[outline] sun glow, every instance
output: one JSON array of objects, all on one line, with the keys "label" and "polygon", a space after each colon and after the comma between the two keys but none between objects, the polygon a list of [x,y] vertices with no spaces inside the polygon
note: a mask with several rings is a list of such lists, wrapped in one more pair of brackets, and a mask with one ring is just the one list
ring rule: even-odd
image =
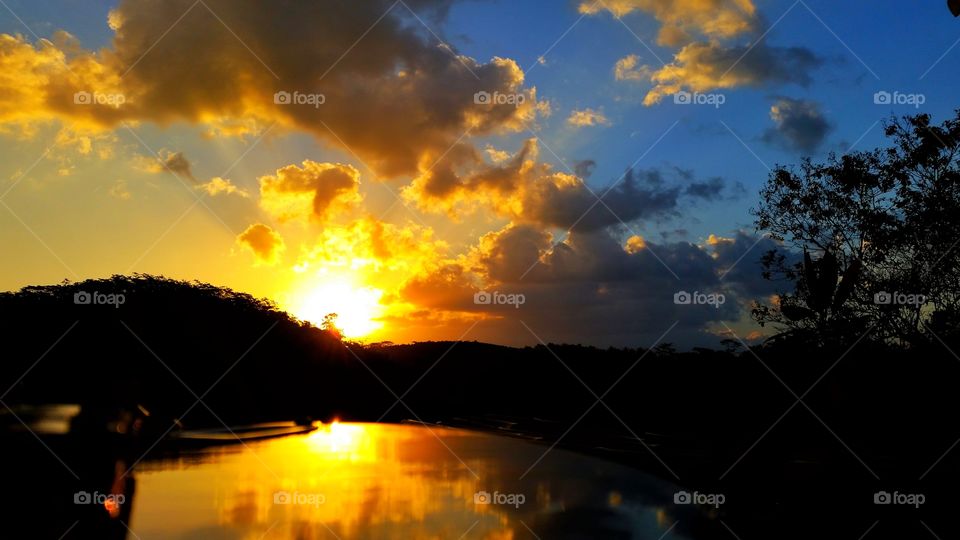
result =
[{"label": "sun glow", "polygon": [[376,434],[372,433],[377,428],[360,424],[345,424],[335,421],[333,423],[320,425],[318,429],[309,435],[306,440],[311,450],[322,455],[324,459],[332,461],[374,462],[377,457],[375,442]]},{"label": "sun glow", "polygon": [[337,314],[336,325],[347,338],[361,338],[369,335],[382,327],[383,323],[376,319],[382,315],[383,307],[380,302],[383,291],[371,287],[358,285],[345,278],[338,278],[305,289],[299,300],[299,304],[293,311],[297,317],[319,326],[327,315],[333,313]]}]

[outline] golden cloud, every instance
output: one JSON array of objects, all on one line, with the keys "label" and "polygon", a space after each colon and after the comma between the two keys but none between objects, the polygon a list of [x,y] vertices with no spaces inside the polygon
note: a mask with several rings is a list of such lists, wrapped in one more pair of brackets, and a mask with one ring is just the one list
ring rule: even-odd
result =
[{"label": "golden cloud", "polygon": [[[209,0],[197,6],[192,0],[122,0],[107,21],[115,33],[111,46],[95,52],[84,49],[65,31],[33,45],[22,36],[0,34],[0,124],[9,125],[55,120],[78,123],[90,128],[111,128],[123,121],[150,121],[162,124],[184,121],[208,125],[211,134],[246,134],[269,126],[306,131],[329,144],[354,153],[384,178],[421,173],[423,161],[439,158],[466,133],[479,136],[515,131],[550,111],[547,103],[537,100],[535,88],[525,88],[523,71],[512,59],[496,58],[484,63],[460,54],[447,45],[434,43],[406,11],[385,0],[354,3],[298,2],[279,10],[268,3],[240,3],[230,0]],[[408,5],[434,21],[442,18],[448,3],[411,0]],[[475,97],[482,92],[499,98],[485,103]]]},{"label": "golden cloud", "polygon": [[760,86],[773,83],[793,83],[805,86],[811,81],[809,72],[822,63],[821,59],[806,48],[798,47],[783,48],[767,46],[762,42],[755,46],[736,46],[728,47],[715,43],[692,43],[683,47],[675,56],[674,61],[651,73],[650,79],[655,85],[644,98],[644,105],[657,104],[666,96],[685,90],[697,92],[707,92],[718,89],[728,89],[745,86]]},{"label": "golden cloud", "polygon": [[710,246],[715,246],[723,244],[731,244],[735,242],[735,239],[714,235],[716,234],[711,233],[706,240],[706,244]]},{"label": "golden cloud", "polygon": [[603,112],[588,108],[583,110],[573,110],[567,120],[567,124],[574,127],[610,126],[612,122],[605,116]]},{"label": "golden cloud", "polygon": [[351,165],[335,163],[320,163],[309,160],[304,160],[301,167],[290,165],[278,169],[274,175],[267,175],[259,178],[260,190],[260,205],[274,217],[283,220],[310,216],[318,220],[325,220],[331,216],[351,208],[361,201],[359,190],[359,171]]},{"label": "golden cloud", "polygon": [[649,80],[653,70],[648,66],[644,65],[640,65],[640,57],[635,54],[631,54],[615,62],[615,76],[616,80],[625,81],[625,80],[642,81]]},{"label": "golden cloud", "polygon": [[[614,66],[615,79],[623,81],[651,81],[655,86],[645,96],[643,103],[648,106],[661,102],[664,97],[682,91],[705,92],[721,89],[784,83],[808,84],[810,80],[809,72],[822,62],[808,49],[800,47],[776,47],[768,45],[758,34],[760,19],[752,0],[609,0],[600,3],[584,0],[580,6],[581,13],[590,14],[609,11],[619,18],[637,10],[652,15],[661,25],[658,37],[658,44],[679,48],[672,61],[660,67],[641,64],[639,56],[632,54],[619,59]],[[743,36],[754,36],[757,41],[752,44],[728,44],[724,42]]]},{"label": "golden cloud", "polygon": [[754,31],[758,24],[757,11],[751,0],[606,0],[602,2],[584,0],[578,8],[581,13],[594,14],[607,10],[617,17],[622,17],[634,11],[640,11],[651,15],[662,25],[658,39],[658,43],[665,46],[679,46],[692,41],[692,35],[700,35],[712,39],[726,39]]},{"label": "golden cloud", "polygon": [[624,248],[625,251],[630,254],[634,254],[646,248],[647,246],[645,239],[641,236],[637,235],[633,235],[627,239]]},{"label": "golden cloud", "polygon": [[249,193],[235,185],[230,180],[219,177],[213,177],[210,181],[198,185],[197,188],[211,196],[216,196],[221,194],[228,195],[236,195],[245,198],[249,198]]},{"label": "golden cloud", "polygon": [[439,161],[432,164],[424,162],[421,173],[401,191],[404,199],[425,210],[446,212],[453,217],[466,212],[474,211],[481,207],[493,208],[503,215],[520,211],[519,202],[515,197],[536,174],[536,170],[541,170],[546,166],[537,163],[538,147],[536,139],[530,138],[513,156],[507,157],[498,152],[493,155],[500,160],[492,164],[484,162],[481,154],[470,145],[457,145]]},{"label": "golden cloud", "polygon": [[285,249],[285,244],[281,236],[269,226],[261,223],[256,223],[248,227],[244,232],[237,236],[236,240],[237,244],[253,253],[258,264],[272,265],[277,263],[281,255]]}]

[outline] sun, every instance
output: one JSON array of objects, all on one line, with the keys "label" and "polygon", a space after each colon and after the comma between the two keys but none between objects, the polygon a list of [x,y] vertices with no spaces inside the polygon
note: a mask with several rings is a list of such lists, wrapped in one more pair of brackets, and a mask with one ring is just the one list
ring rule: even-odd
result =
[{"label": "sun", "polygon": [[298,318],[308,321],[318,326],[323,322],[325,316],[332,313],[337,313],[337,326],[346,338],[361,338],[369,335],[382,327],[383,323],[376,319],[382,315],[383,307],[380,302],[383,291],[370,287],[356,285],[348,279],[334,279],[305,290],[293,311]]}]

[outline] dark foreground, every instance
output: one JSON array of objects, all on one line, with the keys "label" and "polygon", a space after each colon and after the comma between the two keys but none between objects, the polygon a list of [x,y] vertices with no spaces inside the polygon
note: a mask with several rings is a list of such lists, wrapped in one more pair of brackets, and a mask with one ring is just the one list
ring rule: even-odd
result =
[{"label": "dark foreground", "polygon": [[[172,459],[188,462],[198,443],[175,435],[186,431],[292,418],[304,426],[313,419],[444,424],[531,440],[545,451],[552,447],[571,449],[646,472],[693,495],[723,495],[722,506],[696,505],[698,520],[685,520],[688,538],[951,538],[960,536],[954,515],[960,478],[960,427],[955,421],[960,411],[960,363],[954,338],[904,352],[874,342],[867,336],[858,342],[813,345],[785,340],[747,350],[676,352],[669,347],[641,350],[555,346],[518,349],[475,343],[426,343],[402,346],[360,346],[342,342],[333,334],[302,325],[257,300],[219,289],[151,279],[142,281],[112,280],[0,297],[0,331],[9,347],[2,364],[6,516],[17,537],[58,537],[78,522],[65,538],[135,537],[121,526],[129,508],[74,504],[73,493],[136,490],[127,472],[132,465]],[[50,435],[23,430],[31,404],[78,403],[83,414],[72,421],[70,434]],[[121,288],[138,300],[120,308],[73,305],[72,287]],[[200,444],[221,447],[228,439]]]}]

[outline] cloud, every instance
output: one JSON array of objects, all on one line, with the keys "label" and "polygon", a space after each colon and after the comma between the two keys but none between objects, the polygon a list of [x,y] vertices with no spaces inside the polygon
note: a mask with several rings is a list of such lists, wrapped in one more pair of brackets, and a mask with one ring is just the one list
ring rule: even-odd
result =
[{"label": "cloud", "polygon": [[236,195],[245,198],[249,198],[249,193],[233,184],[230,180],[218,177],[214,177],[210,181],[201,184],[196,187],[211,196],[216,196],[221,194],[230,195]]},{"label": "cloud", "polygon": [[316,287],[317,283],[339,278],[362,287],[375,288],[381,296],[380,303],[386,308],[384,315],[403,318],[422,307],[409,304],[397,295],[402,286],[416,276],[430,274],[446,264],[449,246],[435,237],[432,229],[415,223],[397,224],[388,223],[366,216],[342,225],[325,225],[316,236],[303,246],[294,267],[300,286],[293,285],[294,289]]},{"label": "cloud", "polygon": [[614,70],[616,80],[623,81],[648,81],[653,71],[649,66],[639,64],[640,60],[639,56],[635,54],[632,54],[620,59],[616,62]]},{"label": "cloud", "polygon": [[742,195],[744,189],[742,183],[734,183],[732,187],[728,186],[728,182],[723,177],[713,177],[704,181],[693,181],[684,189],[684,193],[690,197],[702,199],[706,201],[714,201],[722,199],[725,191],[732,191],[731,198],[736,198]]},{"label": "cloud", "polygon": [[583,0],[579,7],[581,13],[594,14],[607,9],[616,17],[622,17],[634,11],[640,11],[653,16],[661,25],[657,43],[666,46],[678,46],[690,41],[696,36],[701,36],[711,39],[726,39],[757,30],[759,21],[757,11],[751,0],[607,0],[603,2],[596,2],[592,0]]},{"label": "cloud", "polygon": [[584,179],[591,177],[596,166],[596,161],[591,159],[590,159],[573,162],[573,169],[576,175],[581,178]]},{"label": "cloud", "polygon": [[[410,280],[401,291],[402,297],[439,317],[453,313],[483,317],[485,332],[529,342],[522,330],[521,320],[546,341],[606,345],[649,345],[676,320],[678,324],[665,341],[685,344],[716,345],[721,338],[710,330],[719,320],[732,324],[740,320],[753,292],[764,292],[755,282],[763,281],[755,262],[762,253],[759,248],[740,262],[739,272],[720,278],[724,269],[732,264],[729,259],[750,247],[752,238],[738,236],[734,244],[722,246],[719,256],[714,245],[699,246],[688,242],[656,243],[635,235],[623,241],[607,230],[573,232],[561,241],[535,225],[512,223],[500,230],[485,234],[467,255]],[[481,290],[524,295],[526,301],[518,308],[508,305],[474,304],[473,294]],[[717,307],[702,305],[677,305],[673,295],[679,291],[725,294],[725,303]]]},{"label": "cloud", "polygon": [[398,298],[418,306],[417,310],[427,309],[461,313],[475,311],[477,307],[473,300],[473,295],[480,289],[475,279],[463,265],[453,262],[441,265],[429,272],[411,277],[398,292]]},{"label": "cloud", "polygon": [[[639,219],[649,219],[665,216],[675,211],[681,193],[678,187],[664,188],[660,171],[653,170],[641,171],[628,170],[620,181],[611,186],[590,191],[579,178],[563,173],[555,173],[541,179],[532,185],[522,196],[522,210],[514,217],[521,221],[566,229],[572,227],[589,231],[600,229],[623,222],[627,223]],[[597,197],[602,197],[603,203],[598,202]]]},{"label": "cloud", "polygon": [[791,83],[806,86],[811,82],[811,71],[822,64],[822,59],[805,47],[774,47],[761,42],[754,46],[747,45],[727,46],[716,43],[704,43],[696,42],[685,46],[677,52],[672,62],[652,72],[649,79],[656,85],[645,96],[644,105],[652,105],[658,103],[666,96],[685,90],[707,92],[719,89],[729,89],[746,86],[761,87],[770,85]]},{"label": "cloud", "polygon": [[[682,192],[678,187],[664,188],[659,171],[628,171],[621,180],[611,187],[592,192],[577,175],[556,171],[547,164],[537,162],[538,146],[536,139],[528,139],[517,153],[507,160],[497,164],[474,164],[472,174],[460,175],[446,162],[438,163],[429,174],[418,178],[402,191],[405,199],[425,210],[446,212],[455,217],[483,208],[492,211],[495,215],[516,221],[563,228],[576,227],[592,230],[638,219],[662,216],[673,211]],[[605,206],[597,202],[597,196],[608,191],[604,198]]]},{"label": "cloud", "polygon": [[[121,0],[108,19],[114,34],[111,45],[97,51],[85,50],[70,34],[58,33],[54,40],[31,43],[21,36],[0,35],[0,71],[11,75],[0,80],[0,124],[21,124],[54,119],[108,129],[123,121],[167,124],[184,121],[208,126],[213,132],[239,134],[261,131],[276,122],[278,131],[293,129],[307,132],[331,145],[354,153],[383,178],[422,173],[469,130],[473,137],[518,131],[548,109],[545,103],[537,101],[536,88],[525,88],[523,70],[511,59],[495,58],[483,63],[440,43],[406,10],[387,0],[359,2],[296,2],[279,11],[269,3],[209,0],[197,6],[192,0]],[[452,3],[415,0],[406,3],[423,19],[439,24]],[[476,104],[473,95],[481,91],[515,97],[512,103]],[[292,100],[275,102],[277,92],[288,92]]]},{"label": "cloud", "polygon": [[508,157],[498,153],[493,163],[484,162],[480,153],[470,145],[456,145],[449,149],[446,156],[428,167],[407,186],[402,189],[403,198],[426,211],[443,211],[454,216],[458,211],[469,212],[481,206],[493,207],[500,212],[510,212],[509,207],[516,207],[515,195],[534,178],[549,167],[537,163],[539,152],[537,140],[532,138],[525,141],[517,152]]},{"label": "cloud", "polygon": [[[539,179],[521,194],[521,210],[510,217],[516,221],[567,229],[573,227],[582,231],[592,231],[624,223],[647,220],[665,219],[679,215],[680,201],[716,201],[726,191],[732,190],[725,179],[717,177],[704,181],[697,181],[692,172],[674,168],[662,169],[629,169],[619,181],[608,187],[588,189],[579,178],[563,173],[554,173]],[[732,189],[736,194],[736,185]],[[596,200],[602,198],[602,204]]]},{"label": "cloud", "polygon": [[602,112],[588,108],[583,110],[573,110],[567,120],[567,124],[574,127],[607,126],[611,125],[610,121]]},{"label": "cloud", "polygon": [[[731,189],[722,177],[697,182],[692,172],[677,168],[638,170],[627,170],[619,180],[607,187],[589,188],[583,179],[589,176],[596,164],[591,160],[576,163],[574,174],[554,170],[549,164],[538,162],[538,144],[536,139],[528,139],[514,156],[496,163],[481,163],[479,155],[470,158],[476,162],[470,175],[459,175],[445,160],[435,165],[429,174],[419,177],[401,191],[404,199],[426,211],[443,212],[457,219],[471,212],[487,210],[496,216],[516,222],[559,228],[591,231],[640,220],[665,219],[678,215],[679,201],[683,199],[711,201],[718,200],[725,189],[738,195],[741,184],[735,184]],[[458,153],[461,149],[453,148],[450,153]]]},{"label": "cloud", "polygon": [[163,169],[176,175],[187,178],[195,182],[196,180],[192,172],[191,165],[182,152],[177,152],[173,153],[169,153],[163,157],[162,165]]},{"label": "cloud", "polygon": [[806,100],[781,97],[771,106],[770,117],[775,125],[764,133],[762,139],[766,142],[777,145],[789,150],[810,153],[815,152],[823,143],[833,128],[832,124],[828,121],[816,102]]},{"label": "cloud", "polygon": [[736,231],[732,237],[726,238],[711,234],[705,243],[709,246],[718,269],[723,273],[725,282],[738,289],[741,296],[750,299],[765,298],[786,288],[792,287],[791,283],[783,281],[774,281],[762,279],[761,257],[767,252],[776,250],[785,256],[787,266],[802,260],[800,254],[786,250],[783,245],[765,236],[759,237],[752,233],[744,231]]},{"label": "cloud", "polygon": [[236,243],[253,253],[256,259],[258,264],[271,265],[276,264],[285,249],[285,244],[281,236],[269,226],[261,223],[256,223],[248,227],[244,232],[237,236]]},{"label": "cloud", "polygon": [[182,152],[173,152],[165,149],[160,151],[158,156],[150,156],[140,155],[135,158],[134,166],[143,171],[156,174],[163,173],[170,173],[180,178],[187,179],[196,184],[197,180],[192,171],[192,166],[190,162]]},{"label": "cloud", "polygon": [[[610,0],[596,3],[585,0],[580,5],[581,13],[592,14],[607,10],[619,18],[636,10],[650,14],[661,24],[657,42],[663,46],[679,48],[672,61],[659,67],[641,64],[639,56],[632,54],[619,59],[614,66],[615,79],[623,81],[651,81],[655,86],[644,96],[644,104],[649,106],[661,102],[664,97],[682,91],[707,92],[720,89],[731,89],[746,86],[758,87],[791,83],[805,86],[811,82],[811,71],[822,64],[822,60],[807,48],[769,46],[761,33],[761,18],[751,0]],[[749,37],[752,42],[742,43],[733,42],[740,37]]]},{"label": "cloud", "polygon": [[351,165],[335,163],[320,163],[305,159],[301,167],[290,165],[278,169],[274,175],[266,175],[259,178],[260,190],[260,205],[277,219],[286,219],[310,217],[321,220],[348,209],[360,202],[359,185],[360,172]]},{"label": "cloud", "polygon": [[132,195],[128,188],[126,181],[121,179],[116,181],[107,191],[108,195],[119,200],[127,201],[131,199]]}]

